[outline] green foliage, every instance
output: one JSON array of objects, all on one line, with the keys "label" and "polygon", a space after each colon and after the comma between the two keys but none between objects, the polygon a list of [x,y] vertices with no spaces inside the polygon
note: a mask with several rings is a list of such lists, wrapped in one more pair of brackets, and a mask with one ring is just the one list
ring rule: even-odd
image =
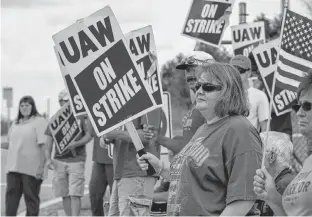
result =
[{"label": "green foliage", "polygon": [[276,16],[272,19],[268,18],[264,13],[261,13],[259,16],[258,15],[254,21],[254,22],[263,21],[264,21],[265,26],[265,30],[266,38],[268,41],[272,40],[278,37],[279,37],[281,31],[282,19],[282,14],[280,14]]},{"label": "green foliage", "polygon": [[177,70],[176,67],[183,59],[184,58],[182,54],[178,54],[174,59],[168,61],[163,65],[161,70],[162,76],[162,83],[164,91],[166,91],[170,92],[172,101],[172,105],[173,107],[177,107],[188,108],[191,104],[190,100],[189,89],[187,84],[185,80],[184,72],[181,70]]},{"label": "green foliage", "polygon": [[170,92],[171,96],[172,116],[172,121],[174,132],[180,132],[181,128],[181,119],[187,111],[191,105],[190,95],[188,86],[185,80],[184,71],[178,70],[177,71],[176,66],[182,61],[184,57],[182,54],[178,54],[174,59],[169,60],[163,65],[161,69],[163,90]]}]

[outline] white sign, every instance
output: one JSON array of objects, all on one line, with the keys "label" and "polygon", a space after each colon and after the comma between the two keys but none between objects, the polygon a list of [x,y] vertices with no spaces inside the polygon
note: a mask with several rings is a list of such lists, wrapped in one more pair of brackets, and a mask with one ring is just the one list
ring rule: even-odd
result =
[{"label": "white sign", "polygon": [[260,22],[259,22],[244,24],[233,26],[231,27],[232,37],[232,44],[235,56],[240,54],[243,55],[248,56],[251,51],[261,43],[265,43],[265,31],[264,22],[262,21]]}]

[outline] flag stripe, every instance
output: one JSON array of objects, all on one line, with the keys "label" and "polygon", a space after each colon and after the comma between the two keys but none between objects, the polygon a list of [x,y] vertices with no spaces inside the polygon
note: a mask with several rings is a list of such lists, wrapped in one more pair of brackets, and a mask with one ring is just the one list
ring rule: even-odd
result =
[{"label": "flag stripe", "polygon": [[[279,66],[277,67],[277,71],[279,74],[280,75],[284,77],[289,77],[287,78],[292,79],[299,82],[303,79],[304,75],[302,72],[290,67],[288,67],[282,64],[278,64]],[[298,75],[299,74],[298,72],[300,72],[301,75],[302,73],[302,76]]]},{"label": "flag stripe", "polygon": [[[278,92],[284,91],[282,92],[286,95],[285,91],[289,91],[296,92],[298,87],[306,74],[310,72],[312,67],[311,56],[312,54],[311,49],[312,51],[311,41],[309,38],[312,32],[311,28],[312,24],[311,20],[304,17],[287,9],[286,11],[286,15],[283,20],[283,27],[281,35],[281,41],[279,54],[277,62],[276,74],[275,81],[275,90],[272,91],[276,92],[274,98],[274,102],[277,106],[279,100],[277,96]],[[276,106],[276,110],[280,110],[279,113],[282,113],[288,109],[290,105],[288,105],[280,109]],[[292,97],[288,97],[288,101],[294,98]],[[288,95],[294,93],[287,93]]]},{"label": "flag stripe", "polygon": [[276,79],[279,80],[279,81],[292,86],[296,88],[299,86],[300,82],[298,81],[296,81],[287,77],[285,77],[281,75],[278,73],[276,75]]},{"label": "flag stripe", "polygon": [[285,64],[294,67],[292,68],[296,68],[299,70],[304,72],[308,72],[312,67],[312,63],[301,58],[299,58],[293,55],[288,53],[282,49],[280,51],[279,61],[281,61]]},{"label": "flag stripe", "polygon": [[[278,80],[276,80],[276,86],[282,89],[289,90],[295,92],[297,91],[297,87],[295,87],[291,85],[289,85],[285,83],[281,82]],[[275,94],[276,96],[276,93]]]},{"label": "flag stripe", "polygon": [[199,156],[204,150],[205,149],[201,146],[199,147],[198,147],[196,151],[195,150],[193,154],[192,154],[195,159],[197,159]]}]

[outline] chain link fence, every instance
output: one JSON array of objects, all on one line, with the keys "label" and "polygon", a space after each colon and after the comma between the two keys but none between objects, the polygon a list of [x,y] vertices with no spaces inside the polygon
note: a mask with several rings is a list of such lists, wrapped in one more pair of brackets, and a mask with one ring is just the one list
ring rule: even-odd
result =
[{"label": "chain link fence", "polygon": [[292,169],[297,173],[301,170],[303,162],[308,156],[307,140],[303,135],[299,134],[293,134],[293,148],[292,165]]}]

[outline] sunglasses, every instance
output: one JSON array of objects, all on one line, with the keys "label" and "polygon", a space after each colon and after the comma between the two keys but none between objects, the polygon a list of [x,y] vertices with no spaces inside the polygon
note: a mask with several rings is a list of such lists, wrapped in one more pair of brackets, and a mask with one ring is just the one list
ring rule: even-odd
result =
[{"label": "sunglasses", "polygon": [[203,91],[208,92],[216,91],[220,91],[222,88],[222,86],[218,85],[214,85],[210,83],[205,83],[197,82],[195,86],[195,90],[198,91],[202,86]]},{"label": "sunglasses", "polygon": [[238,66],[233,66],[240,72],[238,73],[243,74],[248,71],[249,71],[249,67],[248,69],[244,69]]},{"label": "sunglasses", "polygon": [[198,79],[195,77],[188,77],[187,80],[187,82],[196,81]]},{"label": "sunglasses", "polygon": [[292,108],[296,113],[300,110],[301,106],[305,112],[310,111],[311,109],[312,103],[310,102],[305,102],[301,104],[294,104],[292,107]]},{"label": "sunglasses", "polygon": [[64,102],[65,103],[69,102],[69,100],[59,100],[59,104],[60,103]]}]

